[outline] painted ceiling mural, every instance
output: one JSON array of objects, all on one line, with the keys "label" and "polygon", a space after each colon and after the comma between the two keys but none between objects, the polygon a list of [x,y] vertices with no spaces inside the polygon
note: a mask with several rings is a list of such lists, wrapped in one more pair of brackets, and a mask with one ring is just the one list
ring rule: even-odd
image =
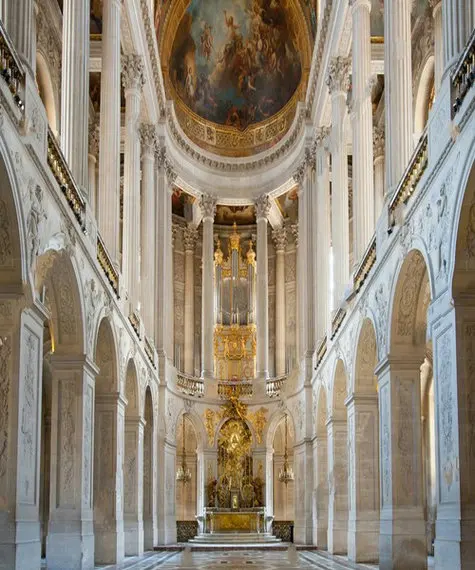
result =
[{"label": "painted ceiling mural", "polygon": [[[274,145],[287,131],[295,115],[296,103],[303,98],[310,65],[310,56],[317,24],[316,0],[191,0],[187,2],[174,2],[170,0],[156,0],[154,17],[167,93],[176,103],[175,109],[177,117],[188,136],[206,148],[231,156],[249,155]],[[308,34],[297,33],[306,27]]]}]

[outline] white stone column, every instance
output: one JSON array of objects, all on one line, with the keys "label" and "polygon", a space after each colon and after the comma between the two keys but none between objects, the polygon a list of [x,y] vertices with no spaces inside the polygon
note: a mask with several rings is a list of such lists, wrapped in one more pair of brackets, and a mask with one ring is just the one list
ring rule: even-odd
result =
[{"label": "white stone column", "polygon": [[89,122],[89,134],[88,157],[88,200],[93,214],[95,214],[97,209],[97,172],[99,149],[99,124],[95,121]]},{"label": "white stone column", "polygon": [[34,79],[36,70],[36,24],[34,0],[5,0],[7,3],[6,12],[7,10],[7,29],[11,39],[20,57],[26,68]]},{"label": "white stone column", "polygon": [[213,348],[214,324],[214,249],[213,232],[214,218],[216,211],[216,197],[212,195],[203,195],[200,200],[200,207],[202,211],[203,219],[202,272],[202,375],[205,379],[209,379],[213,378],[214,372],[214,353]]},{"label": "white stone column", "polygon": [[40,567],[41,551],[39,511],[40,479],[41,403],[42,394],[43,342],[44,321],[47,317],[43,308],[35,307],[20,312],[19,302],[3,298],[2,303],[2,318],[0,322],[0,391],[3,405],[0,417],[0,512],[0,568],[7,570],[27,570]]},{"label": "white stone column", "polygon": [[89,68],[90,0],[64,0],[63,4],[62,57],[61,65],[62,73],[61,104],[61,148],[77,184],[87,192],[88,170],[88,130],[89,108]]},{"label": "white stone column", "polygon": [[101,87],[100,134],[98,207],[98,228],[113,261],[119,267],[120,177],[120,76],[121,72],[120,59],[120,32],[121,0],[103,0],[103,12]]},{"label": "white stone column", "polygon": [[176,471],[176,446],[167,441],[166,437],[162,436],[159,440],[158,469],[158,479],[157,483],[158,491],[158,507],[159,511],[158,524],[158,540],[159,544],[176,544],[177,533],[176,532],[176,496],[175,491],[176,481],[175,477]]},{"label": "white stone column", "polygon": [[94,568],[94,536],[93,513],[93,436],[94,414],[94,383],[98,370],[96,366],[85,357],[70,358],[53,355],[51,361],[53,380],[51,446],[52,452],[50,478],[50,513],[47,542],[47,561],[48,569],[57,570],[72,568],[83,570]]},{"label": "white stone column", "polygon": [[129,54],[122,57],[122,82],[125,92],[126,105],[125,114],[124,174],[123,223],[122,272],[129,296],[129,314],[136,312],[139,304],[140,284],[140,266],[139,262],[140,250],[140,143],[138,123],[140,115],[141,93],[144,82],[144,66],[142,57],[133,54]]},{"label": "white stone column", "polygon": [[190,375],[194,375],[194,256],[195,246],[198,236],[198,231],[194,225],[188,224],[184,231],[185,260],[184,261],[185,283],[184,329],[184,372]]},{"label": "white stone column", "polygon": [[340,419],[330,418],[327,424],[328,450],[328,490],[329,494],[328,515],[328,551],[332,554],[347,554],[348,527],[348,486],[347,447],[347,426],[346,421]]},{"label": "white stone column", "polygon": [[382,212],[385,198],[385,140],[384,129],[376,126],[373,130],[373,145],[374,167],[374,218],[376,224]]},{"label": "white stone column", "polygon": [[349,486],[348,505],[349,510],[348,523],[348,558],[354,562],[377,562],[379,558],[379,474],[378,400],[376,391],[374,395],[366,395],[352,396],[346,402],[348,413],[348,482]]},{"label": "white stone column", "polygon": [[353,225],[354,231],[354,266],[359,264],[373,235],[375,227],[374,220],[373,160],[373,150],[372,139],[373,119],[370,84],[371,74],[371,39],[370,22],[371,0],[350,0],[353,21],[352,38],[352,113],[353,155],[352,170],[354,221]]},{"label": "white stone column", "polygon": [[294,498],[294,506],[295,510],[294,523],[294,542],[298,544],[312,544],[313,536],[313,511],[312,507],[313,485],[313,448],[310,440],[305,439],[294,446],[294,471],[295,475]]},{"label": "white stone column", "polygon": [[141,311],[146,333],[150,337],[154,337],[155,309],[155,281],[156,277],[155,264],[155,248],[150,246],[155,242],[155,226],[156,204],[154,178],[156,135],[156,129],[154,125],[148,124],[143,124],[140,129],[142,156],[142,181],[141,204],[141,242],[140,246],[141,274]]},{"label": "white stone column", "polygon": [[444,51],[444,66],[445,70],[449,69],[455,62],[467,43],[474,26],[475,8],[473,5],[473,0],[442,0],[443,47]]},{"label": "white stone column", "polygon": [[108,564],[120,564],[124,559],[124,538],[123,505],[124,490],[123,485],[124,431],[124,422],[126,401],[118,394],[96,394],[95,402],[94,425],[94,529],[95,563]]},{"label": "white stone column", "polygon": [[257,264],[256,269],[256,315],[257,337],[257,377],[265,381],[269,376],[269,357],[268,352],[269,340],[268,317],[268,217],[271,206],[269,196],[264,194],[257,199],[255,203],[256,210],[257,230],[256,260]]},{"label": "white stone column", "polygon": [[405,570],[425,570],[427,566],[426,534],[423,507],[422,465],[420,373],[419,369],[423,359],[408,355],[404,360],[385,360],[378,365],[375,372],[378,377],[379,411],[380,417],[380,481],[381,497],[379,555],[379,569],[390,570],[394,568]]},{"label": "white stone column", "polygon": [[333,307],[337,308],[343,300],[345,291],[349,283],[349,220],[347,142],[347,110],[346,101],[349,84],[349,59],[341,57],[332,58],[328,68],[327,83],[331,94],[332,108],[332,123],[331,140],[332,162],[332,238],[334,262],[334,298]]},{"label": "white stone column", "polygon": [[331,232],[330,227],[330,192],[329,159],[328,147],[330,131],[326,126],[317,130],[316,147],[316,262],[315,304],[316,308],[316,340],[319,341],[327,334],[330,323],[329,298],[329,269]]},{"label": "white stone column", "polygon": [[287,241],[287,232],[285,226],[278,228],[272,234],[275,246],[276,256],[276,287],[275,332],[275,373],[278,378],[286,373],[286,346],[285,341],[286,319],[285,292],[285,252]]},{"label": "white stone column", "polygon": [[171,195],[173,183],[176,177],[166,157],[165,149],[162,145],[158,150],[156,156],[157,169],[156,174],[156,218],[155,222],[156,264],[156,299],[158,300],[156,314],[156,343],[159,354],[167,356],[170,360],[173,356],[173,288],[172,259],[172,228]]},{"label": "white stone column", "polygon": [[328,455],[327,436],[318,435],[315,440],[314,452],[316,488],[315,492],[314,505],[316,512],[314,518],[316,525],[314,529],[314,544],[321,549],[326,550],[328,543],[328,502],[329,498],[328,489]]},{"label": "white stone column", "polygon": [[125,424],[124,453],[124,525],[125,555],[130,556],[138,556],[144,553],[143,503],[143,466],[144,420],[140,417],[126,417]]},{"label": "white stone column", "polygon": [[429,3],[432,8],[434,23],[434,82],[435,92],[437,93],[440,87],[444,68],[444,56],[443,35],[442,12],[442,0],[429,0]]},{"label": "white stone column", "polygon": [[401,0],[397,2],[384,2],[385,39],[384,43],[385,57],[385,77],[390,78],[385,88],[385,116],[386,142],[386,154],[387,192],[392,193],[399,182],[409,162],[413,148],[413,110],[412,81],[411,12],[412,0]]}]

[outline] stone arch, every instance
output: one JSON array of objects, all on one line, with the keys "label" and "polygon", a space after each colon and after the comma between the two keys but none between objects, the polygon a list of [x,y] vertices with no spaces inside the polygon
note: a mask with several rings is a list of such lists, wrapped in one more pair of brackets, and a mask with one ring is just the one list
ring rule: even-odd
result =
[{"label": "stone arch", "polygon": [[94,356],[95,361],[99,368],[99,373],[96,378],[96,393],[119,393],[120,387],[118,369],[118,365],[117,346],[111,321],[107,318],[102,318],[98,324]]},{"label": "stone arch", "polygon": [[434,70],[435,61],[434,56],[432,53],[426,60],[421,71],[415,97],[414,106],[414,136],[417,141],[422,134],[427,123],[433,95],[434,83]]},{"label": "stone arch", "polygon": [[126,416],[140,416],[140,387],[138,377],[137,368],[133,358],[129,358],[126,369],[125,384],[125,396],[127,401]]},{"label": "stone arch", "polygon": [[27,281],[28,275],[25,234],[23,228],[21,203],[13,167],[11,163],[2,138],[0,136],[0,288],[5,291],[15,293],[21,292],[23,283]]},{"label": "stone arch", "polygon": [[284,463],[285,443],[285,417],[287,417],[287,443],[288,463],[293,469],[294,457],[294,453],[293,449],[295,440],[295,432],[292,419],[289,413],[284,412],[279,414],[278,422],[273,430],[274,437],[272,443],[273,459],[272,472],[273,497],[273,506],[274,524],[280,522],[293,521],[295,516],[295,504],[294,493],[295,485],[292,480],[288,484],[284,484],[279,481],[279,473],[282,468]]},{"label": "stone arch", "polygon": [[377,362],[377,344],[375,327],[372,321],[367,316],[361,323],[354,362],[354,366],[352,392],[356,395],[374,395],[377,390],[377,379],[375,374],[375,370]]},{"label": "stone arch", "polygon": [[[176,482],[175,489],[175,498],[178,539],[185,530],[184,525],[194,521],[197,513],[198,485],[198,434],[195,428],[194,420],[191,419],[191,415],[183,408],[178,415],[176,425],[176,463],[175,468],[178,469],[185,460],[186,468],[188,468],[192,479],[188,483]],[[183,457],[183,443],[185,447],[185,454]]]},{"label": "stone arch", "polygon": [[332,399],[331,412],[331,418],[346,419],[346,412],[345,403],[347,392],[347,376],[345,363],[342,358],[338,358],[335,363],[333,378],[331,395]]},{"label": "stone arch", "polygon": [[49,125],[54,134],[57,135],[59,131],[59,122],[57,108],[58,107],[55,94],[55,90],[47,62],[41,51],[38,51],[36,57],[36,79],[40,97],[44,105]]},{"label": "stone arch", "polygon": [[289,429],[295,435],[295,424],[294,419],[289,408],[284,409],[279,409],[273,412],[268,422],[267,431],[265,440],[267,449],[271,449],[272,447],[276,432],[284,417],[286,413],[288,415]]},{"label": "stone arch", "polygon": [[85,314],[81,283],[75,261],[68,254],[65,250],[58,251],[48,250],[37,258],[35,276],[35,288],[43,298],[43,300],[51,315],[50,328],[54,352],[77,355],[86,353]]}]

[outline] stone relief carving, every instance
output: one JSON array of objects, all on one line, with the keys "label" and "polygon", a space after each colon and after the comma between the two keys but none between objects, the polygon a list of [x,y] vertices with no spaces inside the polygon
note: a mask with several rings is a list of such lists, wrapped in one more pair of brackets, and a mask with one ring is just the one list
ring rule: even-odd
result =
[{"label": "stone relief carving", "polygon": [[58,462],[60,467],[59,481],[59,485],[61,497],[61,506],[74,505],[74,477],[75,455],[75,403],[76,399],[75,392],[75,380],[60,380],[60,406],[59,420],[62,425],[59,431],[60,437],[59,445],[60,451]]},{"label": "stone relief carving", "polygon": [[20,491],[23,501],[29,504],[34,504],[36,491],[36,456],[37,452],[36,448],[37,438],[36,430],[37,410],[37,402],[39,341],[38,337],[28,330],[25,341],[25,352],[23,356],[25,371],[23,379],[22,396],[22,404],[20,428],[20,441],[19,448],[22,458],[22,468],[20,471]]},{"label": "stone relief carving", "polygon": [[7,473],[8,453],[8,446],[9,408],[10,386],[10,368],[11,346],[11,341],[9,337],[2,337],[0,340],[0,508],[6,499],[6,491],[4,479]]},{"label": "stone relief carving", "polygon": [[0,199],[0,267],[9,267],[13,265],[13,254],[11,238],[11,231],[10,220],[6,203],[6,202]]},{"label": "stone relief carving", "polygon": [[258,223],[260,219],[267,219],[269,215],[271,208],[271,200],[267,194],[260,195],[255,201],[256,217]]},{"label": "stone relief carving", "polygon": [[136,499],[136,483],[137,469],[136,465],[137,461],[136,454],[136,435],[132,432],[128,432],[125,437],[125,450],[124,473],[124,511],[128,513],[134,513],[136,509],[135,505]]},{"label": "stone relief carving", "polygon": [[[93,404],[93,390],[89,385],[86,390],[85,399],[84,435],[83,468],[84,472],[83,477],[84,484],[83,501],[84,506],[90,506],[91,494],[91,477],[92,467],[91,463],[92,451],[92,442],[93,420],[92,416]],[[113,440],[110,438],[108,447],[111,448],[110,443]]]},{"label": "stone relief carving", "polygon": [[342,91],[346,93],[350,86],[350,79],[349,75],[351,62],[351,58],[342,57],[340,56],[332,58],[327,69],[326,82],[330,92],[331,93]]},{"label": "stone relief carving", "polygon": [[397,334],[400,336],[408,336],[412,335],[416,316],[416,307],[421,284],[426,268],[424,260],[421,254],[417,253],[412,256],[406,269],[401,288],[401,295],[398,303],[397,320]]},{"label": "stone relief carving", "polygon": [[144,66],[144,62],[142,57],[135,54],[127,54],[121,56],[122,78],[122,84],[125,90],[132,89],[136,89],[141,90],[145,83]]},{"label": "stone relief carving", "polygon": [[101,305],[102,291],[97,288],[96,281],[92,278],[87,280],[85,284],[84,291],[86,303],[86,329],[88,349],[91,354],[93,350],[94,334],[94,324],[97,311]]},{"label": "stone relief carving", "polygon": [[383,357],[387,350],[387,336],[386,327],[388,315],[388,304],[386,288],[383,282],[376,289],[374,296],[376,305],[377,335],[377,345],[379,349],[379,353],[378,355],[380,359]]},{"label": "stone relief carving", "polygon": [[30,198],[31,204],[29,213],[27,219],[27,233],[30,252],[29,259],[29,267],[32,268],[38,254],[42,236],[43,224],[47,219],[47,215],[43,203],[43,190],[38,186],[30,186]]},{"label": "stone relief carving", "polygon": [[453,435],[454,419],[454,400],[452,384],[452,360],[451,339],[453,331],[449,329],[437,340],[438,348],[438,372],[437,377],[440,388],[440,406],[439,410],[441,443],[441,460],[444,478],[449,492],[453,483],[455,475],[455,464]]},{"label": "stone relief carving", "polygon": [[200,198],[199,205],[202,211],[203,219],[210,218],[214,219],[216,213],[217,197],[213,195],[209,194],[203,194]]}]

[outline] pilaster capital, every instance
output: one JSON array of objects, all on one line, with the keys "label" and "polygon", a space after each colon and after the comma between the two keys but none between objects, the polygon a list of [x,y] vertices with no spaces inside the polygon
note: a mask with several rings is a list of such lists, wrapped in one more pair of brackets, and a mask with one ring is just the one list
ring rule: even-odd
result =
[{"label": "pilaster capital", "polygon": [[373,148],[374,158],[381,157],[379,156],[384,156],[385,150],[385,131],[383,127],[373,127]]},{"label": "pilaster capital", "polygon": [[97,118],[95,118],[89,121],[89,131],[88,150],[89,154],[97,157],[99,152],[100,133],[99,122]]},{"label": "pilaster capital", "polygon": [[203,216],[203,220],[210,219],[213,221],[216,213],[217,197],[211,194],[203,194],[200,199],[199,205]]},{"label": "pilaster capital", "polygon": [[293,176],[294,181],[300,186],[302,185],[305,177],[306,167],[306,163],[305,158],[299,165]]},{"label": "pilaster capital", "polygon": [[198,231],[196,227],[192,224],[188,224],[183,231],[183,240],[184,244],[185,252],[193,252],[198,238]]},{"label": "pilaster capital", "polygon": [[156,129],[155,125],[151,124],[144,123],[139,126],[139,133],[142,151],[142,155],[152,158],[154,157],[155,150],[157,138]]},{"label": "pilaster capital", "polygon": [[371,12],[371,1],[369,0],[349,0],[349,4],[352,10],[355,11],[360,8],[363,8]]},{"label": "pilaster capital", "polygon": [[171,230],[171,240],[172,248],[174,248],[176,240],[177,235],[179,230],[177,226],[178,225],[173,224]]},{"label": "pilaster capital", "polygon": [[345,93],[349,90],[350,84],[349,75],[351,60],[350,58],[338,56],[331,59],[327,70],[326,79],[326,83],[329,88],[330,93],[334,93],[341,92]]},{"label": "pilaster capital", "polygon": [[121,56],[122,83],[125,90],[132,89],[136,89],[141,90],[145,82],[144,67],[143,57],[135,54],[126,54]]},{"label": "pilaster capital", "polygon": [[290,229],[291,233],[294,238],[296,245],[298,248],[299,238],[299,228],[298,224],[292,224],[290,227]]},{"label": "pilaster capital", "polygon": [[271,202],[269,196],[265,194],[260,195],[255,201],[256,216],[256,220],[264,219],[267,220],[270,212],[271,206]]},{"label": "pilaster capital", "polygon": [[284,252],[287,244],[287,230],[285,226],[281,226],[280,228],[277,228],[272,231],[272,236],[275,246],[276,252]]},{"label": "pilaster capital", "polygon": [[442,2],[442,0],[429,0],[429,5],[431,9],[432,7],[433,12],[435,12],[437,8],[441,8]]},{"label": "pilaster capital", "polygon": [[177,174],[172,164],[168,158],[165,153],[164,167],[167,180],[170,185],[174,184],[177,178]]},{"label": "pilaster capital", "polygon": [[321,147],[327,148],[329,147],[331,132],[331,128],[326,126],[317,128],[316,132],[315,141],[316,148]]}]

